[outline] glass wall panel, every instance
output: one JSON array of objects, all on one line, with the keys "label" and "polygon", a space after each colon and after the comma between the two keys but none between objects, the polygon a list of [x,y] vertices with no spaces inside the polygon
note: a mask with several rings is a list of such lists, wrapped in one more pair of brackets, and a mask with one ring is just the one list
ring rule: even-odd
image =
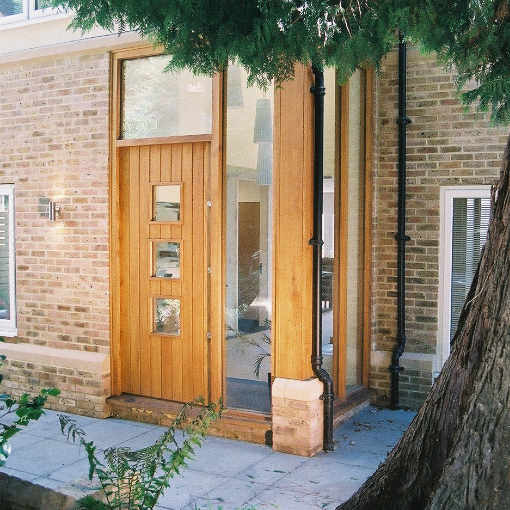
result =
[{"label": "glass wall panel", "polygon": [[[346,125],[341,125],[341,94],[336,82],[335,69],[327,68],[324,73],[326,90],[325,105],[323,207],[322,290],[322,344],[323,366],[337,380],[339,366],[345,366],[346,391],[348,392],[361,384],[362,354],[363,271],[364,249],[364,113],[364,76],[362,72],[356,72],[349,81],[348,89],[348,113],[342,118],[347,119]],[[348,156],[344,169],[340,167],[340,138],[346,135]],[[345,340],[345,352],[338,351],[338,340],[342,336]],[[340,285],[339,277],[346,273],[345,287]],[[341,197],[347,200],[346,204],[341,204]],[[339,293],[340,288],[346,290],[344,294]],[[346,303],[339,303],[341,298]]]},{"label": "glass wall panel", "polygon": [[271,260],[272,238],[272,193],[273,93],[272,89],[265,91],[247,85],[247,76],[244,70],[233,65],[228,70],[226,84],[226,243],[227,272],[226,313],[226,337],[227,407],[270,412],[270,403],[268,378],[270,374],[271,359],[272,265]]},{"label": "glass wall panel", "polygon": [[339,134],[337,127],[339,109],[335,69],[327,68],[324,73],[326,91],[324,109],[324,155],[323,208],[323,238],[324,244],[322,250],[322,276],[321,280],[322,288],[321,292],[322,314],[322,344],[323,366],[333,377],[337,374],[333,364],[334,356],[334,321],[337,304],[335,297],[335,280],[337,276],[334,263],[335,257],[335,223],[338,219],[335,207],[335,193],[338,167],[337,162],[339,156],[338,152]]},{"label": "glass wall panel", "polygon": [[153,323],[154,333],[166,335],[180,335],[180,300],[176,299],[162,298],[154,298]]},{"label": "glass wall panel", "polygon": [[121,138],[126,139],[205,134],[212,133],[212,78],[205,76],[196,76],[185,70],[178,72],[164,72],[169,60],[169,55],[163,55],[122,61]]},{"label": "glass wall panel", "polygon": [[346,381],[347,391],[351,390],[361,383],[362,355],[362,319],[363,297],[364,223],[364,120],[365,116],[364,107],[364,85],[362,72],[358,71],[349,80],[349,119],[348,130],[349,150],[347,176],[348,194],[348,217],[346,222],[347,246],[346,260],[347,266],[347,281],[346,362]]}]

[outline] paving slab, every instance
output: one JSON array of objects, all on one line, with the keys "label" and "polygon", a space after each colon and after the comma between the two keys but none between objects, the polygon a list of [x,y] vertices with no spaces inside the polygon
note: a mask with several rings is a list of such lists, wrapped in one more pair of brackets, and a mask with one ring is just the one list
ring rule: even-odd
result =
[{"label": "paving slab", "polygon": [[[335,431],[336,451],[307,458],[275,452],[266,446],[208,436],[186,470],[174,479],[159,501],[157,510],[308,510],[334,510],[336,506],[350,497],[377,468],[398,441],[414,416],[413,412],[382,410],[370,406],[349,419]],[[13,452],[0,472],[75,497],[96,492],[98,481],[88,482],[88,463],[83,448],[69,442],[61,435],[58,423],[58,413],[49,410],[46,415],[15,437],[13,441]],[[97,445],[100,459],[105,448],[116,446],[130,447],[133,451],[153,444],[166,431],[164,427],[118,419],[98,419],[75,416],[77,423]]]}]

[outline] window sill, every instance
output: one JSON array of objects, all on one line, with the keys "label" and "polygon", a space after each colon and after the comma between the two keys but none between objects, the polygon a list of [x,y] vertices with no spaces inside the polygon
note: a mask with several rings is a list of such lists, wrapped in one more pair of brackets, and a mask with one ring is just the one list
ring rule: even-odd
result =
[{"label": "window sill", "polygon": [[0,22],[0,31],[24,27],[37,24],[55,20],[62,19],[70,18],[74,15],[67,13],[54,13],[56,14],[38,15],[31,18],[26,18],[9,21],[4,17]]},{"label": "window sill", "polygon": [[17,337],[18,333],[18,332],[17,328],[1,328],[0,326],[0,338],[3,337],[7,337],[11,338],[13,337]]}]

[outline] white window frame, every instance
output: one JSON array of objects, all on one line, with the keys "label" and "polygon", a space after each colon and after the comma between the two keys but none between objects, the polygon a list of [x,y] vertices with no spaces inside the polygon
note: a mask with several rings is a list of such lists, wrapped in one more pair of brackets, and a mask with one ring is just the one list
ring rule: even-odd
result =
[{"label": "white window frame", "polygon": [[56,8],[49,7],[41,9],[36,9],[35,6],[36,0],[29,0],[29,19],[39,18],[49,16],[53,16],[58,15],[63,13],[60,11]]},{"label": "white window frame", "polygon": [[440,186],[440,233],[439,256],[439,288],[438,311],[438,342],[437,355],[438,361],[437,372],[439,372],[450,354],[451,300],[452,243],[453,211],[453,202],[454,198],[491,198],[491,185],[475,185],[473,186]]},{"label": "white window frame", "polygon": [[0,25],[13,23],[22,22],[28,19],[28,5],[27,0],[22,0],[23,11],[22,13],[6,16],[0,17]]},{"label": "white window frame", "polygon": [[17,336],[17,330],[16,291],[16,279],[15,252],[15,203],[14,184],[0,184],[0,195],[7,195],[9,199],[8,227],[9,231],[8,241],[9,245],[9,288],[10,310],[10,319],[0,319],[0,336],[11,337]]},{"label": "white window frame", "polygon": [[0,17],[0,27],[7,28],[21,26],[62,17],[69,16],[69,13],[64,11],[65,10],[50,7],[42,9],[36,9],[35,4],[36,0],[22,0],[23,12],[19,14],[2,17]]}]

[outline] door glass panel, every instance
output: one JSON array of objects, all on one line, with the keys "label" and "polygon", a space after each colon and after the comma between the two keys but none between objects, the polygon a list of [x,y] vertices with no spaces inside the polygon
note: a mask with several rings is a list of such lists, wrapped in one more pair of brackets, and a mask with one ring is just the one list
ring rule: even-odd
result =
[{"label": "door glass panel", "polygon": [[152,251],[153,269],[152,276],[159,278],[169,278],[176,279],[180,278],[180,243],[176,242],[156,241],[152,243]]},{"label": "door glass panel", "polygon": [[247,75],[242,68],[231,66],[227,74],[226,99],[226,236],[227,280],[226,305],[227,407],[270,412],[269,380],[271,365],[272,263],[271,259],[272,239],[273,92],[271,87],[266,91],[247,86]]},{"label": "door glass panel", "polygon": [[175,185],[153,185],[153,221],[164,222],[176,222],[180,221],[181,186],[177,184]]},{"label": "door glass panel", "polygon": [[170,58],[166,55],[156,56],[122,61],[121,139],[125,139],[207,134],[212,132],[212,79],[207,76],[195,76],[192,72],[185,70],[177,72],[164,72]]},{"label": "door glass panel", "polygon": [[180,335],[180,300],[167,298],[155,298],[154,302],[153,319],[153,332],[158,334],[171,335]]}]

